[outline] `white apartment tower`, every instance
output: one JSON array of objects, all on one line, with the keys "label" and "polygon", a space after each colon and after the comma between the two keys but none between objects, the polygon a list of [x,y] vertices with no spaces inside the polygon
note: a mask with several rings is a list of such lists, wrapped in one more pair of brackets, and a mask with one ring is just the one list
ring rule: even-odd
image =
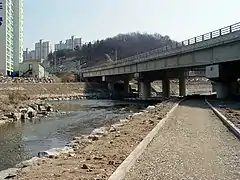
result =
[{"label": "white apartment tower", "polygon": [[47,57],[51,50],[51,46],[49,41],[43,41],[42,38],[39,42],[35,43],[35,59],[43,59],[47,58]]},{"label": "white apartment tower", "polygon": [[10,75],[13,71],[18,71],[18,66],[21,61],[22,63],[23,57],[23,4],[23,0],[0,0],[0,21],[2,17],[2,23],[0,27],[0,73],[6,74]]},{"label": "white apartment tower", "polygon": [[60,44],[55,44],[55,51],[62,50],[66,49],[73,50],[78,46],[80,49],[82,45],[81,42],[82,41],[81,38],[76,38],[73,36],[71,36],[71,39],[67,39],[65,43],[64,44],[61,40],[59,43]]}]

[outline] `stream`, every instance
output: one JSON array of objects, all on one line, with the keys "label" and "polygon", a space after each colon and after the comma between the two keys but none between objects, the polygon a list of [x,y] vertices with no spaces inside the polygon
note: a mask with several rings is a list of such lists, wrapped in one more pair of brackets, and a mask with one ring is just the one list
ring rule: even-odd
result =
[{"label": "stream", "polygon": [[13,167],[18,163],[37,155],[38,151],[44,151],[53,148],[63,147],[66,144],[74,138],[72,137],[91,133],[92,129],[98,128],[107,124],[112,124],[145,106],[137,103],[131,103],[122,101],[102,100],[75,100],[71,101],[51,102],[58,111],[51,113],[46,117],[36,118],[24,123],[18,122],[10,124],[0,127],[0,170],[2,170]]}]

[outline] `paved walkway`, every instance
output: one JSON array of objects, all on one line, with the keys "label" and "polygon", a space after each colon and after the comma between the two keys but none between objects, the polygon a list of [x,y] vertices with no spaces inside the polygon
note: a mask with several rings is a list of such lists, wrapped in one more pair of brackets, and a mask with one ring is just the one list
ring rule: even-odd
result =
[{"label": "paved walkway", "polygon": [[175,111],[173,116],[170,118],[157,135],[152,142],[140,157],[137,162],[127,175],[126,180],[197,180],[240,180],[240,141],[234,137],[215,115],[206,107],[208,107],[202,100],[190,100],[185,102]]}]

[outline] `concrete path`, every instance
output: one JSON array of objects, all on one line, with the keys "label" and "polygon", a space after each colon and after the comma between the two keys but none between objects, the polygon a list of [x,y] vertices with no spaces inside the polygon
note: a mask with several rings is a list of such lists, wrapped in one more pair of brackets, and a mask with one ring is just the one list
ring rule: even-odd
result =
[{"label": "concrete path", "polygon": [[163,127],[148,147],[140,157],[136,164],[131,168],[127,175],[126,180],[206,180],[240,180],[240,141],[234,137],[215,115],[209,110],[207,105],[201,100],[188,100],[180,105]]}]

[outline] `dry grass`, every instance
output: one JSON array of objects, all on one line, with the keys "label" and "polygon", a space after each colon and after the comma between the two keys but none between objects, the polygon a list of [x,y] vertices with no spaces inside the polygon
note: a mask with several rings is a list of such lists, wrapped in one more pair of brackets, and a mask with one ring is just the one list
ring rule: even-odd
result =
[{"label": "dry grass", "polygon": [[58,74],[58,76],[61,80],[63,83],[76,82],[77,82],[77,75],[74,73],[68,72],[70,73],[62,73]]},{"label": "dry grass", "polygon": [[23,93],[22,92],[17,90],[12,90],[14,91],[9,91],[8,93],[8,97],[7,95],[10,104],[18,104],[24,101],[29,100],[30,100],[29,96],[27,94]]}]

